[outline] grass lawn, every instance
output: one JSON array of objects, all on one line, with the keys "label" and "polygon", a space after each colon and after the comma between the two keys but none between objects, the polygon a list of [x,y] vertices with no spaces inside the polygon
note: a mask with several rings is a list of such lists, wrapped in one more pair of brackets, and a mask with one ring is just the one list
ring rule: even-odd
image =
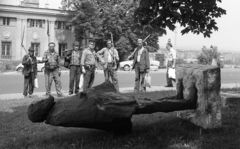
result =
[{"label": "grass lawn", "polygon": [[[99,130],[80,128],[68,128],[51,126],[44,123],[31,123],[28,119],[26,114],[28,105],[35,100],[40,100],[38,99],[22,99],[18,100],[0,100],[0,149],[10,148],[14,148],[18,149],[22,148],[55,149],[76,148],[83,149],[160,149],[207,149],[240,149],[240,100],[233,100],[230,105],[222,110],[223,114],[223,127],[218,129],[208,130],[203,130],[187,121],[182,120],[176,117],[176,112],[166,113],[158,113],[133,116],[132,120],[133,124],[133,132],[128,135],[119,135]],[[174,91],[159,92],[135,94],[135,96],[152,98],[153,99],[175,94]],[[128,93],[129,96],[134,94]]]}]

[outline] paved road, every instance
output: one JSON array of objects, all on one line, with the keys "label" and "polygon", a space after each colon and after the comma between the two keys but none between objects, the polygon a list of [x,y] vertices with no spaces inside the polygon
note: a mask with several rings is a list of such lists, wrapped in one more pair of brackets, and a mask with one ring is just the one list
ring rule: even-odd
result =
[{"label": "paved road", "polygon": [[[23,76],[20,74],[12,73],[14,74],[9,73],[11,74],[0,74],[0,94],[19,93],[21,93],[23,89]],[[240,69],[222,69],[221,73],[222,83],[240,83]],[[134,71],[130,72],[120,72],[118,73],[119,83],[120,87],[133,87],[134,85]],[[162,70],[155,72],[151,72],[152,82],[152,86],[164,86],[166,81],[165,74],[166,76],[165,71],[167,70]],[[66,72],[62,74],[61,78],[63,86],[63,91],[68,91],[69,78],[69,74]],[[38,80],[39,78],[39,88],[34,90],[37,92],[43,92],[45,91],[44,82],[44,77],[43,73],[39,73]],[[96,78],[94,84],[95,85],[102,83],[104,79],[103,73],[100,72],[96,74]],[[54,83],[53,82],[52,89],[53,94],[55,91]]]}]

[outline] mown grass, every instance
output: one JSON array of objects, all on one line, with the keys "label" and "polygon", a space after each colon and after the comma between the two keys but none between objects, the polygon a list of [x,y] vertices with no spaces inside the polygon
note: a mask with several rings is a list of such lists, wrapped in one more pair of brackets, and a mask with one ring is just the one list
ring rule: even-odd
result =
[{"label": "mown grass", "polygon": [[[19,100],[0,101],[0,148],[15,148],[19,149],[23,148],[54,149],[77,148],[82,149],[158,149],[164,148],[171,149],[177,149],[181,148],[186,149],[236,149],[240,148],[240,100],[232,100],[229,106],[223,109],[223,127],[218,129],[208,130],[203,130],[187,121],[182,120],[176,117],[176,112],[166,113],[158,113],[133,116],[132,120],[133,124],[133,133],[126,135],[119,135],[99,130],[79,128],[71,128],[57,127],[40,123],[31,123],[28,119],[26,114],[28,105],[33,101],[38,99],[23,99]],[[175,94],[175,91],[166,91],[164,92],[143,93],[139,94],[128,93],[127,95],[133,95],[139,97],[146,97],[154,99]]]}]

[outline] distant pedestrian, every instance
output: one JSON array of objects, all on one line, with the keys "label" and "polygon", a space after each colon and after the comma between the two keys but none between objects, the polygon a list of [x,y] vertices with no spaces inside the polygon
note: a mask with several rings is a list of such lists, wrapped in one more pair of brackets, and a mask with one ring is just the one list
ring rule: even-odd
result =
[{"label": "distant pedestrian", "polygon": [[69,88],[69,95],[72,95],[74,90],[74,84],[75,86],[75,94],[77,94],[79,92],[79,88],[80,76],[82,73],[82,69],[80,65],[81,63],[82,50],[81,52],[79,45],[80,46],[79,42],[75,41],[73,44],[73,49],[69,50],[66,56],[66,59],[69,60],[70,64],[69,68],[70,73]]},{"label": "distant pedestrian", "polygon": [[34,50],[31,46],[28,50],[28,54],[26,54],[23,58],[22,63],[24,67],[22,73],[24,76],[24,86],[23,93],[24,97],[28,97],[27,96],[29,93],[29,98],[30,96],[31,98],[34,91],[34,81],[37,76],[37,60],[35,56],[34,55]]},{"label": "distant pedestrian", "polygon": [[135,53],[129,56],[128,59],[133,59],[133,67],[135,70],[135,84],[134,91],[146,91],[146,87],[143,87],[144,81],[144,80],[146,73],[149,73],[150,69],[150,63],[148,50],[143,46],[143,41],[142,39],[138,39],[138,46],[135,50]]},{"label": "distant pedestrian", "polygon": [[93,40],[89,40],[89,43],[88,48],[84,49],[82,53],[81,63],[82,67],[82,71],[84,74],[83,91],[84,91],[89,88],[91,88],[94,82],[95,76],[95,70],[97,66],[97,58],[96,54],[94,50],[95,46],[95,41]]},{"label": "distant pedestrian", "polygon": [[175,69],[176,65],[176,50],[174,49],[173,48],[171,43],[169,41],[166,45],[166,47],[168,51],[167,62],[167,66],[166,64],[167,68],[167,72],[166,75],[167,85],[164,87],[173,87],[172,81],[175,81],[175,79],[169,78],[169,68]]},{"label": "distant pedestrian", "polygon": [[107,43],[107,47],[104,48],[97,52],[97,54],[103,55],[104,62],[104,71],[105,81],[109,81],[111,79],[112,82],[118,92],[119,92],[119,88],[117,74],[116,68],[117,66],[117,61],[119,61],[118,51],[113,47],[113,44],[111,40],[108,40]]},{"label": "distant pedestrian", "polygon": [[51,88],[52,82],[54,79],[55,85],[55,86],[58,97],[63,97],[62,90],[62,86],[60,78],[61,71],[60,62],[60,58],[58,54],[55,50],[55,43],[51,42],[48,44],[49,48],[48,50],[44,52],[43,58],[43,62],[45,62],[45,70],[44,72],[45,76],[45,80],[46,96],[49,96],[51,93]]}]

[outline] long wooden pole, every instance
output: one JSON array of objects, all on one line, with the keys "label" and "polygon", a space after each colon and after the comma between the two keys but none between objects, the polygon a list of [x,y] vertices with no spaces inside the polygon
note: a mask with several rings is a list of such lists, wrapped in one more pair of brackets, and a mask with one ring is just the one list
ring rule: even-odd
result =
[{"label": "long wooden pole", "polygon": [[[135,53],[137,51],[137,47],[133,52],[129,57],[132,57]],[[144,42],[150,37],[150,33],[143,41]]]},{"label": "long wooden pole", "polygon": [[25,25],[24,27],[22,36],[22,40],[21,45],[24,50],[26,53],[27,55],[27,51],[24,46],[23,43],[25,31]]}]

